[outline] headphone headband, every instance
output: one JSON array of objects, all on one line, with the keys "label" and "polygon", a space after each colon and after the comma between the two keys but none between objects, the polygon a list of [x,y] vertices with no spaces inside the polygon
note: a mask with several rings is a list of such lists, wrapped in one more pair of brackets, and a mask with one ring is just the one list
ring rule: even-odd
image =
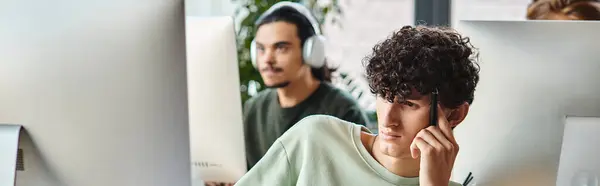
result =
[{"label": "headphone headband", "polygon": [[255,23],[255,24],[259,24],[264,18],[273,12],[281,8],[286,7],[292,8],[294,9],[304,16],[310,23],[311,24],[316,35],[321,35],[321,31],[318,23],[313,15],[309,9],[302,5],[301,4],[287,1],[283,1],[278,3],[277,3],[272,6],[259,17]]},{"label": "headphone headband", "polygon": [[[265,17],[269,16],[275,11],[285,7],[290,8],[296,11],[303,17],[311,24],[312,28],[316,35],[308,37],[302,46],[302,54],[303,62],[307,64],[313,68],[321,68],[325,63],[325,40],[321,33],[319,25],[315,18],[309,9],[301,4],[287,1],[283,1],[275,4],[268,9],[259,17],[255,23],[257,25],[261,23]],[[250,51],[253,66],[257,68],[257,54],[255,41],[253,40],[251,44]]]}]

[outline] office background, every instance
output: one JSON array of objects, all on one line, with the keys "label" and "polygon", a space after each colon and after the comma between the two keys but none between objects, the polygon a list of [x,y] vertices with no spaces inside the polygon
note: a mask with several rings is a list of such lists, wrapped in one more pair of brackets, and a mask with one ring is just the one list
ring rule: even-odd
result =
[{"label": "office background", "polygon": [[[405,25],[423,24],[444,25],[456,26],[461,19],[473,20],[525,20],[526,9],[531,0],[417,0],[337,0],[338,4],[343,11],[343,17],[339,21],[341,27],[328,21],[322,25],[324,32],[328,39],[327,55],[329,65],[339,68],[338,73],[344,73],[352,82],[350,86],[346,83],[350,80],[339,78],[334,79],[337,85],[350,91],[358,100],[361,105],[374,117],[375,98],[369,91],[367,83],[362,75],[364,71],[362,60],[370,51],[372,46],[379,41],[385,38],[393,31]],[[186,0],[186,14],[193,16],[222,16],[229,15],[234,16],[240,1],[218,0]],[[256,87],[251,82],[249,86],[241,86],[246,89],[249,96],[254,96]],[[335,0],[316,0],[318,4],[325,6]],[[242,17],[237,16],[236,20],[239,27]]]}]

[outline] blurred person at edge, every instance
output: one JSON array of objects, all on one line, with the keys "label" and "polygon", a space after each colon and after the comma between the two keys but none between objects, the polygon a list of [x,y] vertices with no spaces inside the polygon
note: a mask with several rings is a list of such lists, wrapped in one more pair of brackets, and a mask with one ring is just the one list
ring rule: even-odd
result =
[{"label": "blurred person at edge", "polygon": [[530,20],[600,20],[600,0],[535,0],[527,7],[527,13],[526,17]]}]

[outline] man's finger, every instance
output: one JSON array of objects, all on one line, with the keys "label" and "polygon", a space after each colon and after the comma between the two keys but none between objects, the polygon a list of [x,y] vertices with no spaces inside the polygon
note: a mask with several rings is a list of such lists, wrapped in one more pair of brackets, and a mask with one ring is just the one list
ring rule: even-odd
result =
[{"label": "man's finger", "polygon": [[447,139],[451,141],[452,143],[456,143],[455,139],[453,135],[452,129],[447,119],[446,115],[440,105],[437,106],[438,112],[437,110],[438,116],[438,125],[443,134],[445,135]]},{"label": "man's finger", "polygon": [[[441,151],[442,150],[445,148],[444,146],[437,137],[428,130],[427,129],[421,130],[416,136],[422,138],[425,142],[437,150]],[[443,139],[445,141],[449,141],[444,138]]]},{"label": "man's finger", "polygon": [[431,126],[425,129],[434,136],[443,147],[444,148],[447,150],[454,151],[455,149],[453,143],[443,134],[439,128],[434,126]]},{"label": "man's finger", "polygon": [[434,152],[434,147],[429,144],[424,140],[421,138],[417,137],[416,139],[415,137],[414,143],[419,152],[419,156],[423,156],[425,153],[425,155],[432,154],[433,150]]},{"label": "man's finger", "polygon": [[420,154],[418,147],[416,145],[416,141],[417,141],[419,137],[415,137],[412,142],[410,146],[411,155],[413,159],[419,158]]}]

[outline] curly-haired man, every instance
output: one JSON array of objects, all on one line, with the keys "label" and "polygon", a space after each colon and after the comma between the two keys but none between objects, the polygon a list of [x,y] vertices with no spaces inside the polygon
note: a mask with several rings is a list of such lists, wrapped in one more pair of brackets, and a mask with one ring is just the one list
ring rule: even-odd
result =
[{"label": "curly-haired man", "polygon": [[[479,80],[479,69],[475,59],[476,53],[467,38],[448,28],[419,26],[417,27],[405,26],[374,47],[372,54],[365,58],[366,70],[372,92],[377,95],[377,110],[379,134],[373,134],[365,128],[333,117],[322,115],[311,116],[302,120],[277,140],[262,159],[236,185],[424,185],[437,186],[458,184],[450,181],[450,176],[458,149],[452,130],[464,120],[473,101],[475,88]],[[431,102],[430,94],[437,90],[439,103],[437,107],[438,125],[429,125]]]}]

